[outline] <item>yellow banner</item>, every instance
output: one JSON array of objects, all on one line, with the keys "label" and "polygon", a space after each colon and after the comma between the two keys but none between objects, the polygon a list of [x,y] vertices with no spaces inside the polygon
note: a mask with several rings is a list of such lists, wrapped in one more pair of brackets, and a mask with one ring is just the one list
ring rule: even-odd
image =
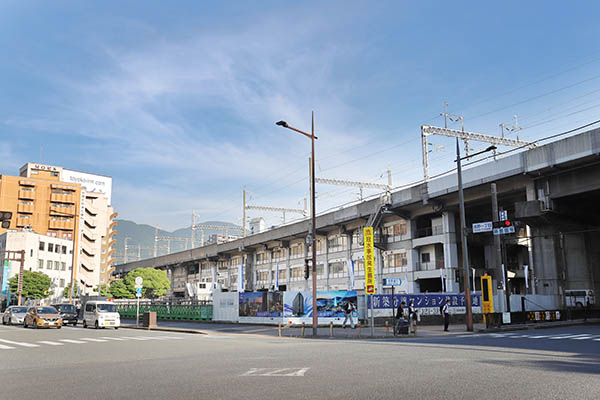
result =
[{"label": "yellow banner", "polygon": [[365,276],[365,294],[375,294],[375,267],[374,248],[373,227],[364,227],[364,254]]}]

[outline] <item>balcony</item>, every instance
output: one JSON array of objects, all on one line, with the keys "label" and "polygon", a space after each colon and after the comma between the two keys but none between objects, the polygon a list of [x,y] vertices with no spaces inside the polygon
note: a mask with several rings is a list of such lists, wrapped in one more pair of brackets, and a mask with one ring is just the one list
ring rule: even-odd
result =
[{"label": "balcony", "polygon": [[33,191],[29,191],[19,190],[19,199],[24,199],[33,200],[35,197],[35,192]]},{"label": "balcony", "polygon": [[20,213],[32,214],[34,211],[34,205],[32,204],[18,204],[18,206],[17,211]]},{"label": "balcony", "polygon": [[416,234],[416,238],[420,238],[432,236],[439,235],[443,234],[443,226],[439,225],[417,229]]},{"label": "balcony", "polygon": [[435,261],[425,262],[417,262],[416,266],[416,270],[419,271],[428,271],[440,269],[444,268],[444,261],[442,260],[433,260]]},{"label": "balcony", "polygon": [[76,197],[72,194],[60,194],[52,193],[51,196],[51,202],[67,203],[74,204],[76,203]]},{"label": "balcony", "polygon": [[49,223],[49,229],[68,230],[72,230],[74,229],[74,225],[72,220],[67,221],[63,220],[50,220]]}]

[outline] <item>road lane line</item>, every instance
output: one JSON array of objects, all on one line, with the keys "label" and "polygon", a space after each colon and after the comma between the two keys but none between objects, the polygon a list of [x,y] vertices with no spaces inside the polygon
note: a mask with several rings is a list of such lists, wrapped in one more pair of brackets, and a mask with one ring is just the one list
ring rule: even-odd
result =
[{"label": "road lane line", "polygon": [[107,342],[107,340],[91,338],[79,338],[79,340],[83,340],[93,342]]},{"label": "road lane line", "polygon": [[7,350],[11,349],[15,349],[16,348],[4,345],[0,345],[0,349]]},{"label": "road lane line", "polygon": [[553,336],[551,335],[538,335],[536,336],[530,336],[529,338],[533,339],[546,338]]},{"label": "road lane line", "polygon": [[151,338],[155,339],[164,340],[183,340],[186,339],[182,337],[170,336],[152,336]]},{"label": "road lane line", "polygon": [[568,339],[577,337],[582,336],[587,336],[587,334],[580,334],[574,335],[570,334],[572,335],[562,336],[557,336],[549,338],[552,340],[561,339]]},{"label": "road lane line", "polygon": [[120,338],[114,337],[101,337],[99,338],[104,339],[118,341],[126,341],[127,339]]},{"label": "road lane line", "polygon": [[83,344],[88,343],[88,342],[76,340],[70,339],[59,339],[59,341],[67,343],[78,344]]},{"label": "road lane line", "polygon": [[45,344],[53,346],[61,346],[65,344],[56,342],[49,341],[38,341],[37,343]]},{"label": "road lane line", "polygon": [[152,339],[145,337],[120,337],[124,339],[138,340],[143,341],[148,340],[152,340]]},{"label": "road lane line", "polygon": [[0,342],[11,344],[24,347],[40,347],[40,346],[36,344],[32,344],[23,342],[18,342],[2,339],[0,339]]}]

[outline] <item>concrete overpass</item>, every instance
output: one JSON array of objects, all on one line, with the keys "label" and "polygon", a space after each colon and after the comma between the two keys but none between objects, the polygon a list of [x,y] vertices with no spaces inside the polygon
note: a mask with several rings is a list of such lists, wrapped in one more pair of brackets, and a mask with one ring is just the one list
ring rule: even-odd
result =
[{"label": "concrete overpass", "polygon": [[[467,226],[473,223],[492,220],[490,184],[497,184],[499,208],[507,211],[510,219],[520,220],[522,226],[515,234],[503,236],[501,261],[509,272],[509,287],[512,293],[530,292],[561,297],[565,289],[595,289],[600,287],[600,245],[600,211],[600,129],[595,129],[493,161],[476,164],[463,170]],[[457,185],[456,173],[393,192],[389,198],[381,197],[342,208],[317,216],[318,243],[318,289],[347,289],[350,281],[345,263],[349,260],[355,261],[356,280],[355,288],[361,290],[362,226],[386,202],[388,206],[377,228],[378,249],[377,260],[378,293],[387,292],[382,279],[388,277],[401,277],[404,281],[400,291],[413,292],[440,291],[443,278],[448,291],[458,291],[465,284],[456,280],[461,263]],[[245,290],[273,290],[278,276],[280,289],[304,290],[308,284],[298,272],[309,252],[304,243],[309,227],[309,219],[227,243],[211,245],[116,266],[117,277],[139,266],[166,269],[172,282],[172,296],[186,296],[185,283],[216,280],[230,290],[236,290],[239,266],[243,264]],[[493,235],[489,233],[469,234],[468,242],[470,263],[478,276],[486,272],[499,280]],[[528,265],[533,272],[530,289],[526,289],[523,265]]]}]

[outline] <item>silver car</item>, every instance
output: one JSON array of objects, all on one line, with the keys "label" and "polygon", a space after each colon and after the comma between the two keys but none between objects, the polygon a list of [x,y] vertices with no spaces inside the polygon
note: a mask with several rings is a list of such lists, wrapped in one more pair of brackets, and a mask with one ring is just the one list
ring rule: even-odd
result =
[{"label": "silver car", "polygon": [[23,324],[24,317],[27,311],[27,307],[21,306],[9,306],[2,315],[2,324],[6,325],[7,324]]}]

